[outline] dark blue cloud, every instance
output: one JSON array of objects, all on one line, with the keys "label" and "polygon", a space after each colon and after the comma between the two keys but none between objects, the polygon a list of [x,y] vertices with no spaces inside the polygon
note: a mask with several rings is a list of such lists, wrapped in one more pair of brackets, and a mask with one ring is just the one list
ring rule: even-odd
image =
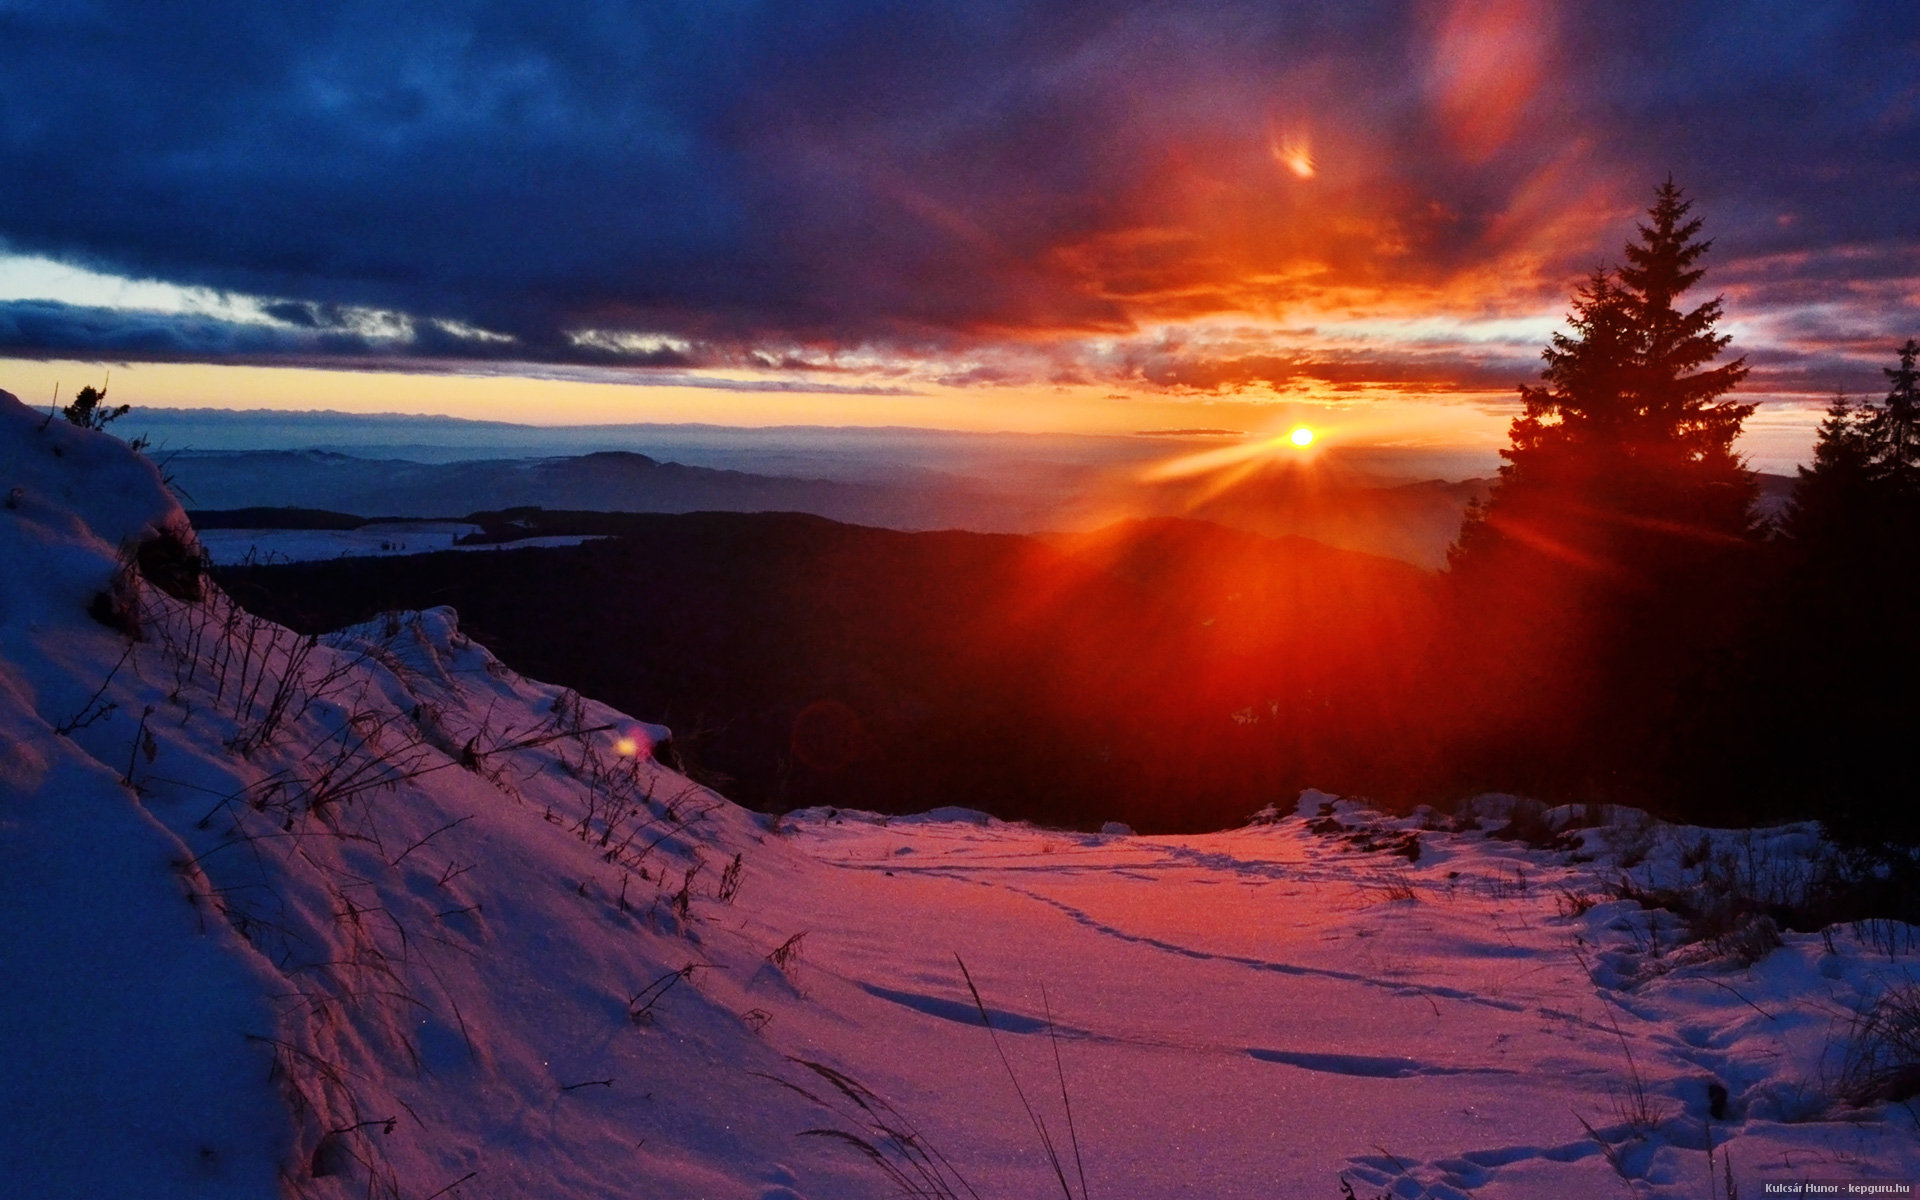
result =
[{"label": "dark blue cloud", "polygon": [[44,301],[17,301],[0,304],[0,352],[26,356],[70,357],[93,355],[121,360],[159,361],[278,357],[283,355],[346,356],[379,353],[387,346],[341,330],[311,329],[288,330],[197,315],[146,312],[76,306]]},{"label": "dark blue cloud", "polygon": [[[1905,4],[1687,4],[1212,3],[1183,6],[1106,3],[491,3],[23,2],[0,3],[0,237],[8,246],[112,271],[284,299],[298,329],[222,328],[210,319],[120,317],[13,304],[0,313],[0,341],[13,348],[121,354],[436,353],[575,361],[596,356],[565,335],[582,327],[667,332],[722,356],[765,344],[944,346],[965,340],[1066,329],[1123,329],[1144,312],[1232,307],[1248,278],[1307,246],[1327,259],[1336,282],[1433,284],[1532,244],[1558,207],[1642,199],[1670,169],[1704,202],[1723,262],[1852,246],[1913,247],[1920,208],[1920,31]],[[1516,11],[1541,33],[1531,60],[1445,60],[1479,44],[1454,37],[1466,12]],[[1320,194],[1286,190],[1268,146],[1291,122],[1312,128],[1329,157]],[[423,337],[404,350],[360,338],[325,315],[344,305],[414,313]],[[1615,224],[1602,242],[1550,241],[1544,278],[1616,255],[1627,231]],[[514,336],[511,351],[431,332],[438,317]],[[705,351],[664,353],[660,366],[698,365]]]}]

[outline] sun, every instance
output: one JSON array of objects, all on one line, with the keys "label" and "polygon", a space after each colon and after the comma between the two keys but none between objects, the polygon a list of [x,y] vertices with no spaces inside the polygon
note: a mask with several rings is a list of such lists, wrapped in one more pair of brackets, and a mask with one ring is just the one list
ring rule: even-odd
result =
[{"label": "sun", "polygon": [[1315,439],[1315,434],[1309,427],[1301,426],[1292,430],[1288,437],[1293,445],[1304,448],[1312,444]]}]

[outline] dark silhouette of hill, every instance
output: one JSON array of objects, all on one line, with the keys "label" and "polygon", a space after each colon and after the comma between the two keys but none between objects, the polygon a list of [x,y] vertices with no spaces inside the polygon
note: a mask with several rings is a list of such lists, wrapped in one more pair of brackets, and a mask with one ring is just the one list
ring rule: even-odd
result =
[{"label": "dark silhouette of hill", "polygon": [[371,522],[370,518],[331,510],[290,507],[250,507],[234,509],[195,509],[190,514],[195,530],[232,529],[353,530]]},{"label": "dark silhouette of hill", "polygon": [[1297,536],[1335,547],[1394,558],[1433,570],[1445,566],[1447,549],[1456,536],[1470,501],[1484,500],[1492,484],[1488,479],[1393,482],[1338,468],[1337,460],[1321,459],[1311,464],[1282,460],[1263,463],[1235,478],[1202,477],[1142,485],[1142,508],[1159,514],[1178,515],[1274,537]]},{"label": "dark silhouette of hill", "polygon": [[195,507],[214,510],[287,506],[396,517],[444,517],[476,509],[519,506],[628,512],[757,511],[809,511],[836,519],[907,528],[953,525],[952,514],[967,511],[991,529],[1026,518],[1003,503],[975,494],[964,481],[906,485],[795,478],[682,465],[627,451],[604,451],[577,456],[426,463],[395,459],[365,459],[324,450],[181,454],[169,459],[169,470]]},{"label": "dark silhouette of hill", "polygon": [[225,569],[220,578],[248,606],[300,629],[317,632],[395,608],[453,604],[468,630],[516,668],[674,726],[683,753],[733,797],[772,809],[823,804],[905,812],[949,803],[1074,825],[1120,818],[1143,829],[1196,829],[1226,825],[1312,781],[1365,773],[1380,759],[1378,701],[1427,634],[1432,576],[1399,562],[1187,521],[1144,521],[1073,537],[887,531],[797,514],[519,514],[474,513],[475,524],[524,532],[615,532],[619,537],[574,547]]}]

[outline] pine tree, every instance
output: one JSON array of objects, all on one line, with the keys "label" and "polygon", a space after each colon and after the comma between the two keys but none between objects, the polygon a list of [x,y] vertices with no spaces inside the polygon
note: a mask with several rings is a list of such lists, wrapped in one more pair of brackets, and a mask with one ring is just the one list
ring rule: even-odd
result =
[{"label": "pine tree", "polygon": [[1569,332],[1556,333],[1544,354],[1543,386],[1521,387],[1525,413],[1514,421],[1500,482],[1451,555],[1453,567],[1471,569],[1477,556],[1495,553],[1497,542],[1517,540],[1545,553],[1601,571],[1633,570],[1642,565],[1620,558],[1645,546],[1649,532],[1722,543],[1748,535],[1754,479],[1732,447],[1754,405],[1724,399],[1748,372],[1744,358],[1710,367],[1731,340],[1716,331],[1723,304],[1719,297],[1683,311],[1675,304],[1705,273],[1698,263],[1712,243],[1696,240],[1703,222],[1688,217],[1692,204],[1670,180],[1659,188],[1638,240],[1625,247],[1626,265],[1613,272],[1597,271],[1574,293]]},{"label": "pine tree", "polygon": [[1802,547],[1802,553],[1829,553],[1842,539],[1850,539],[1850,525],[1857,531],[1871,504],[1876,472],[1872,426],[1874,408],[1854,404],[1843,395],[1836,395],[1819,427],[1812,464],[1798,467],[1794,491],[1780,530],[1786,540]]},{"label": "pine tree", "polygon": [[1573,334],[1555,332],[1543,357],[1547,365],[1542,374],[1548,387],[1520,387],[1526,413],[1512,428],[1513,451],[1506,456],[1523,466],[1529,455],[1545,451],[1554,441],[1591,443],[1630,440],[1632,410],[1622,402],[1634,383],[1636,334],[1632,314],[1632,299],[1607,272],[1595,271],[1575,294],[1569,321]]},{"label": "pine tree", "polygon": [[1499,663],[1499,675],[1463,684],[1494,721],[1508,724],[1483,750],[1492,765],[1531,757],[1535,775],[1514,782],[1543,791],[1605,790],[1629,769],[1657,770],[1664,751],[1658,743],[1679,679],[1732,633],[1726,610],[1752,546],[1754,479],[1733,447],[1754,406],[1726,398],[1748,371],[1744,358],[1714,365],[1731,340],[1717,329],[1723,305],[1718,297],[1687,308],[1678,302],[1703,279],[1702,259],[1710,247],[1678,186],[1662,184],[1619,269],[1596,271],[1574,292],[1568,330],[1555,334],[1545,352],[1540,384],[1520,388],[1525,412],[1513,422],[1500,476],[1486,504],[1471,515],[1448,559],[1460,649],[1456,673],[1471,676]]},{"label": "pine tree", "polygon": [[[1837,398],[1821,426],[1812,465],[1801,469],[1776,553],[1781,572],[1776,625],[1751,657],[1765,663],[1765,677],[1782,695],[1808,698],[1782,715],[1783,728],[1757,750],[1781,785],[1796,792],[1800,803],[1814,802],[1830,834],[1862,848],[1920,844],[1920,809],[1912,804],[1919,773],[1909,749],[1920,706],[1911,682],[1920,671],[1920,635],[1911,619],[1912,599],[1920,585],[1920,347],[1912,338],[1898,351],[1900,367],[1885,370],[1890,389],[1884,402],[1856,404]],[[1897,853],[1888,862],[1911,873],[1913,857]]]},{"label": "pine tree", "polygon": [[1692,206],[1670,178],[1658,190],[1649,214],[1652,224],[1638,226],[1640,241],[1625,246],[1627,264],[1618,270],[1629,318],[1641,343],[1636,348],[1637,379],[1626,395],[1635,411],[1648,424],[1644,432],[1658,444],[1676,443],[1690,462],[1719,468],[1732,461],[1732,445],[1755,406],[1720,399],[1740,383],[1748,371],[1744,358],[1716,367],[1707,367],[1730,343],[1731,337],[1714,332],[1723,312],[1719,297],[1682,313],[1673,303],[1701,280],[1705,270],[1697,265],[1712,243],[1694,240],[1704,224],[1699,218],[1687,219]]},{"label": "pine tree", "polygon": [[1843,396],[1836,397],[1818,431],[1812,465],[1799,468],[1794,493],[1782,531],[1788,541],[1798,545],[1801,557],[1830,558],[1842,553],[1885,556],[1895,544],[1907,545],[1914,537],[1907,529],[1920,498],[1920,340],[1910,339],[1898,351],[1900,366],[1882,369],[1890,383],[1885,402],[1854,404]]},{"label": "pine tree", "polygon": [[1866,428],[1878,474],[1904,490],[1920,490],[1920,369],[1916,369],[1916,360],[1920,358],[1920,341],[1910,338],[1899,351],[1899,368],[1882,368],[1889,381],[1889,391],[1884,403],[1867,419]]}]

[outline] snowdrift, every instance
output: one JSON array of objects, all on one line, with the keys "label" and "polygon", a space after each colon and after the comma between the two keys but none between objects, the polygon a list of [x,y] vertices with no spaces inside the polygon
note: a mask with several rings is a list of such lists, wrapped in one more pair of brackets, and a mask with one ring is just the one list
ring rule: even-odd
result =
[{"label": "snowdrift", "polygon": [[[52,422],[0,394],[0,1180],[19,1197],[697,1197],[789,1200],[900,1195],[1310,1197],[1559,1197],[1760,1195],[1765,1181],[1920,1181],[1899,1041],[1920,1019],[1909,927],[1785,932],[1758,908],[1732,914],[1711,932],[1655,900],[1705,888],[1790,889],[1821,846],[1812,826],[1743,834],[1663,827],[1626,812],[1585,826],[1506,797],[1396,820],[1324,795],[1280,799],[1247,829],[1191,838],[1059,833],[956,808],[907,819],[816,809],[776,819],[747,812],[664,767],[649,753],[668,731],[518,675],[461,634],[450,609],[403,614],[309,639],[243,613],[198,574],[194,534],[152,467],[110,437]],[[1489,835],[1525,813],[1557,834],[1543,846]]]},{"label": "snowdrift", "polygon": [[800,1165],[832,1195],[883,1194],[880,1184],[843,1155],[793,1138],[819,1121],[806,1099],[772,1082],[792,1065],[754,1032],[738,993],[717,999],[700,975],[759,963],[789,934],[728,918],[729,901],[792,858],[750,815],[659,765],[647,751],[666,731],[517,676],[459,633],[450,610],[411,614],[312,640],[249,617],[193,572],[193,532],[153,468],[111,437],[50,421],[0,393],[0,915],[0,1175],[10,1196],[116,1197],[325,1195],[774,1196]]}]

